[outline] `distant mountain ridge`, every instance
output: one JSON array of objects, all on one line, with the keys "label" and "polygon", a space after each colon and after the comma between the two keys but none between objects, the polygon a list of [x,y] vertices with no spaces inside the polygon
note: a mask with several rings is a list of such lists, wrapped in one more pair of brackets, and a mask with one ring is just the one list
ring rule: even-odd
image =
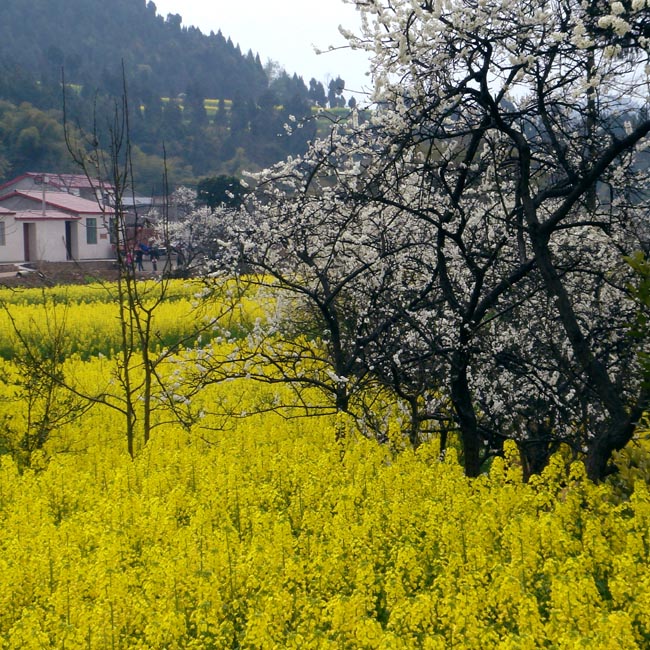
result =
[{"label": "distant mountain ridge", "polygon": [[121,62],[124,61],[128,81],[136,87],[143,85],[158,96],[175,96],[188,91],[188,81],[206,97],[229,98],[239,94],[245,97],[257,97],[268,86],[268,79],[259,58],[250,51],[245,55],[222,33],[203,35],[199,29],[182,27],[180,15],[159,16],[154,3],[141,0],[25,0],[3,0],[2,17],[0,24],[0,62],[9,67],[18,67],[44,81],[59,80],[62,65],[69,83],[108,90],[121,81]]},{"label": "distant mountain ridge", "polygon": [[[300,119],[311,117],[313,105],[340,105],[343,83],[340,79],[327,97],[321,83],[312,79],[307,87],[302,78],[271,67],[268,75],[257,53],[244,53],[222,32],[204,34],[196,27],[183,27],[181,15],[159,16],[154,2],[135,0],[2,0],[0,35],[0,182],[25,171],[71,171],[60,130],[62,105],[61,74],[65,71],[68,118],[88,124],[96,110],[108,116],[114,107],[114,98],[123,94],[123,69],[132,114],[131,125],[139,181],[152,188],[161,176],[161,151],[164,142],[172,183],[194,183],[201,177],[219,174],[237,174],[244,168],[259,168],[302,150],[317,128],[308,126],[289,137],[282,128],[290,113]],[[213,100],[206,112],[206,99]]]}]

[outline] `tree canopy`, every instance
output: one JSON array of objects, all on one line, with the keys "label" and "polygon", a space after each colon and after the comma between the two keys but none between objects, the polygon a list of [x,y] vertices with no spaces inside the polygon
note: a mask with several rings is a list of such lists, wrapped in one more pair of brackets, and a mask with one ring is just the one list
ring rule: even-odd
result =
[{"label": "tree canopy", "polygon": [[649,401],[640,361],[648,337],[629,333],[639,307],[629,293],[635,277],[624,257],[648,248],[648,107],[647,80],[650,14],[643,2],[581,3],[575,0],[474,1],[357,1],[363,33],[348,35],[353,47],[367,50],[372,57],[376,111],[368,123],[336,125],[328,138],[314,143],[306,154],[278,164],[257,176],[258,196],[248,221],[239,218],[231,224],[234,257],[257,269],[291,295],[290,321],[305,317],[301,332],[320,332],[328,371],[308,374],[316,359],[299,366],[289,380],[321,386],[336,408],[352,412],[368,428],[364,403],[369,393],[389,392],[404,410],[404,429],[414,446],[429,435],[459,434],[467,473],[474,476],[508,439],[517,441],[528,473],[540,470],[559,443],[566,443],[584,460],[591,479],[604,478],[611,453],[628,442]]},{"label": "tree canopy", "polygon": [[222,206],[235,208],[241,206],[247,192],[245,188],[237,177],[224,175],[214,177],[204,178],[199,181],[197,188],[197,203],[208,206],[213,213],[217,207]]}]

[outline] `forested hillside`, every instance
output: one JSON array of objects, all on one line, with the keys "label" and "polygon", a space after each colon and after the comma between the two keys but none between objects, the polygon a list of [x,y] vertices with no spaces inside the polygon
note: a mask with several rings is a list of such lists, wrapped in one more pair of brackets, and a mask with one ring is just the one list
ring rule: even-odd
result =
[{"label": "forested hillside", "polygon": [[[325,105],[329,100],[321,83],[312,79],[308,86],[303,79],[272,66],[262,66],[263,53],[243,52],[222,32],[206,34],[194,27],[183,27],[181,15],[159,16],[155,4],[144,0],[34,0],[26,4],[20,0],[3,0],[3,19],[0,23],[0,137],[0,180],[45,165],[64,170],[70,165],[60,141],[62,112],[61,74],[64,70],[70,119],[89,125],[96,109],[101,117],[111,113],[114,98],[123,92],[123,68],[130,103],[132,132],[140,183],[151,187],[160,176],[160,159],[163,143],[167,153],[172,181],[190,183],[207,174],[236,173],[244,167],[262,167],[304,148],[315,127],[302,129],[289,137],[282,128],[290,113],[299,117],[310,116],[313,104]],[[341,104],[343,83],[339,78],[330,91],[329,105]]]}]

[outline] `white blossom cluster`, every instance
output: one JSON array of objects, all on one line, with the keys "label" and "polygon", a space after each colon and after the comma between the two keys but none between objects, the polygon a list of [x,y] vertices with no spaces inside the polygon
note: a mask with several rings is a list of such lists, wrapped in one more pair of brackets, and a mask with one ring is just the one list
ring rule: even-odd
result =
[{"label": "white blossom cluster", "polygon": [[173,192],[168,210],[169,214],[164,217],[157,213],[151,215],[156,226],[156,238],[158,242],[170,247],[172,253],[176,253],[176,262],[179,270],[188,273],[208,273],[225,266],[224,260],[231,260],[230,242],[225,239],[226,222],[230,221],[239,211],[232,208],[222,207],[213,211],[205,205],[197,205],[196,191],[181,185]]},{"label": "white blossom cluster", "polygon": [[[387,391],[410,413],[409,434],[413,443],[427,430],[458,430],[468,456],[497,451],[508,438],[519,440],[534,470],[560,439],[580,450],[613,450],[632,429],[633,419],[646,400],[637,365],[638,352],[646,343],[628,336],[636,307],[628,295],[632,277],[623,256],[648,247],[649,179],[647,81],[650,10],[642,0],[629,3],[489,0],[357,0],[362,20],[361,34],[347,34],[352,47],[370,52],[375,90],[365,117],[334,125],[328,137],[314,142],[305,155],[287,160],[252,177],[257,190],[248,212],[224,219],[224,239],[240,267],[255,271],[292,297],[273,331],[285,337],[274,353],[294,359],[295,380],[314,379],[346,411],[367,401],[368,392]],[[320,356],[295,343],[301,335],[322,345]]]}]

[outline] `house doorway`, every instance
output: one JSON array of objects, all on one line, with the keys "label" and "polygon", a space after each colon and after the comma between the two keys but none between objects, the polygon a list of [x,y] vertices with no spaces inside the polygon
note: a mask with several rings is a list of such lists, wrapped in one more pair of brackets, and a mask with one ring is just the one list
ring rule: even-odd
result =
[{"label": "house doorway", "polygon": [[69,221],[65,221],[65,238],[66,258],[68,261],[77,259],[78,255],[77,222]]},{"label": "house doorway", "polygon": [[36,242],[35,223],[23,223],[24,261],[27,262],[34,261],[33,258],[36,252]]}]

